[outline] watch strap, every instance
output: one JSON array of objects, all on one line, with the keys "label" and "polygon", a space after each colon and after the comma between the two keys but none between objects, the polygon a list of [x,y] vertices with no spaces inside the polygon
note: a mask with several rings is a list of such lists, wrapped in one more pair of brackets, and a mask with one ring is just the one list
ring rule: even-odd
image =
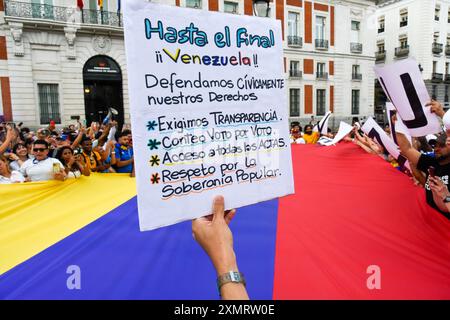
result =
[{"label": "watch strap", "polygon": [[227,283],[233,282],[234,283],[241,283],[245,286],[246,286],[246,282],[243,274],[239,272],[235,271],[230,271],[217,277],[217,286],[220,296],[220,290],[223,285]]}]

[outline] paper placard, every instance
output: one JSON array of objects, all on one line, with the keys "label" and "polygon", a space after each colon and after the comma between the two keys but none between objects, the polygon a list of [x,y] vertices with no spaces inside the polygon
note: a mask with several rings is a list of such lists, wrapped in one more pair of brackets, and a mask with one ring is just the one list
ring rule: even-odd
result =
[{"label": "paper placard", "polygon": [[149,230],[209,214],[214,196],[223,194],[227,210],[294,193],[289,134],[287,99],[283,69],[283,49],[280,21],[149,3],[142,0],[126,0],[124,18],[131,115],[137,182],[140,230]]},{"label": "paper placard", "polygon": [[441,130],[439,121],[436,115],[431,113],[430,108],[425,106],[431,99],[430,98],[416,61],[412,59],[406,59],[381,67],[375,65],[374,69],[380,83],[386,95],[398,111],[398,114],[407,128],[411,136],[415,137],[419,137],[440,132]]},{"label": "paper placard", "polygon": [[398,146],[376,122],[372,117],[369,117],[361,128],[364,133],[372,139],[376,140],[381,146],[385,148],[390,155],[395,158],[400,166],[405,166],[410,169],[409,163],[406,158],[401,155]]}]

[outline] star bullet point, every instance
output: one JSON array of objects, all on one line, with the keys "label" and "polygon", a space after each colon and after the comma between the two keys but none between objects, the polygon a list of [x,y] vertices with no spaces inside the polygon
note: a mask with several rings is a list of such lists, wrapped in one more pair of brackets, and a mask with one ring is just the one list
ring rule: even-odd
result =
[{"label": "star bullet point", "polygon": [[160,162],[160,160],[158,156],[159,155],[153,155],[155,156],[151,156],[151,158],[149,162],[150,162],[151,166],[159,166]]},{"label": "star bullet point", "polygon": [[155,129],[156,125],[157,125],[156,121],[148,121],[147,127],[148,131],[156,130]]},{"label": "star bullet point", "polygon": [[150,150],[157,150],[159,145],[162,143],[160,142],[159,142],[155,139],[150,139],[148,143],[148,146]]},{"label": "star bullet point", "polygon": [[157,172],[156,174],[152,174],[151,178],[150,180],[152,184],[158,184],[160,180],[159,174]]}]

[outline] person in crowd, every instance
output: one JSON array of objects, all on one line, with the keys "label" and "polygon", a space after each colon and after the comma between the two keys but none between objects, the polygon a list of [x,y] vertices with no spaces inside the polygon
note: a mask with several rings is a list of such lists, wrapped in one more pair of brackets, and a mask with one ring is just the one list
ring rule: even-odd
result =
[{"label": "person in crowd", "polygon": [[[225,206],[223,196],[216,196],[213,201],[212,214],[206,217],[199,218],[192,221],[192,232],[194,238],[208,255],[216,271],[218,278],[218,288],[222,299],[227,300],[248,300],[249,298],[245,285],[245,280],[243,276],[239,271],[236,257],[233,246],[233,236],[231,231],[229,225],[236,213],[236,210],[224,211]],[[238,281],[223,280],[231,273],[239,275],[241,279]]]},{"label": "person in crowd", "polygon": [[54,120],[51,120],[49,123],[49,125],[47,129],[50,131],[50,135],[58,136],[58,133],[56,129],[56,124]]},{"label": "person in crowd", "polygon": [[49,147],[48,143],[44,140],[36,140],[33,144],[33,151],[34,159],[29,159],[24,162],[19,171],[30,181],[40,181],[55,180],[64,181],[66,178],[66,174],[64,168],[62,164],[59,160],[52,158],[48,156],[49,151]]},{"label": "person in crowd", "polygon": [[108,164],[104,164],[99,153],[98,152],[93,150],[92,146],[92,142],[90,138],[89,137],[85,137],[81,142],[82,152],[83,161],[91,172],[102,172],[108,169],[109,169],[110,165]]},{"label": "person in crowd", "polygon": [[2,155],[1,157],[0,155],[0,184],[5,184],[18,183],[25,182],[25,178],[24,177],[20,172],[16,170],[12,170],[11,172],[10,168],[9,163],[6,157]]},{"label": "person in crowd", "polygon": [[32,156],[28,154],[28,150],[25,144],[23,143],[18,143],[13,147],[12,152],[9,157],[9,158],[12,162],[10,164],[10,169],[14,171],[18,171],[23,164],[24,163],[29,159],[33,157]]},{"label": "person in crowd", "polygon": [[5,125],[6,133],[5,138],[3,142],[4,143],[0,143],[0,155],[7,151],[8,150],[10,150],[11,145],[15,139],[15,132],[12,127],[13,126],[8,125],[6,127]]},{"label": "person in crowd", "polygon": [[291,139],[290,137],[291,143],[304,144],[305,142],[303,138],[302,137],[302,133],[301,131],[302,129],[299,123],[300,122],[294,122],[292,123],[291,134]]},{"label": "person in crowd", "polygon": [[[419,151],[412,147],[405,135],[397,132],[396,134],[398,143],[400,148],[401,154],[406,157],[411,164],[415,166],[426,175],[425,192],[426,190],[426,199],[428,204],[439,211],[448,218],[450,218],[450,214],[446,207],[439,207],[439,204],[435,202],[432,191],[430,187],[430,174],[433,176],[439,177],[448,188],[449,184],[450,166],[450,146],[446,145],[447,137],[445,132],[438,135],[434,149],[435,157],[433,157],[420,153]],[[445,114],[442,106],[438,101],[433,100],[427,104],[430,107],[430,111],[441,117]]]},{"label": "person in crowd", "polygon": [[440,211],[449,212],[450,212],[450,192],[447,186],[442,180],[437,177],[430,176],[429,179],[429,186],[432,192],[434,202],[435,202]]},{"label": "person in crowd", "polygon": [[129,148],[129,134],[130,134],[129,130],[125,130],[118,134],[117,141],[119,142],[115,146],[115,150],[110,154],[114,155],[115,161],[116,173],[132,173],[133,169],[134,161],[133,148]]},{"label": "person in crowd", "polygon": [[56,157],[63,165],[68,178],[79,178],[81,175],[88,176],[90,175],[90,170],[83,161],[81,154],[74,155],[74,152],[70,146],[64,146],[60,148],[59,147]]},{"label": "person in crowd", "polygon": [[313,126],[309,124],[305,126],[304,131],[303,138],[306,144],[315,144],[319,140],[320,136],[319,132],[314,132],[313,130]]}]

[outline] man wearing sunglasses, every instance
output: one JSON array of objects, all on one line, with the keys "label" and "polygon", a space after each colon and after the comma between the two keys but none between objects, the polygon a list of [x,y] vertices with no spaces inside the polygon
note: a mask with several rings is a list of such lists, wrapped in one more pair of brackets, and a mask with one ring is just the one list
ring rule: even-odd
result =
[{"label": "man wearing sunglasses", "polygon": [[48,157],[49,149],[48,143],[44,140],[36,140],[33,144],[33,151],[34,159],[29,159],[23,163],[19,171],[30,181],[40,181],[55,180],[64,181],[66,177],[66,174],[64,170],[64,167],[60,161],[54,158]]}]

